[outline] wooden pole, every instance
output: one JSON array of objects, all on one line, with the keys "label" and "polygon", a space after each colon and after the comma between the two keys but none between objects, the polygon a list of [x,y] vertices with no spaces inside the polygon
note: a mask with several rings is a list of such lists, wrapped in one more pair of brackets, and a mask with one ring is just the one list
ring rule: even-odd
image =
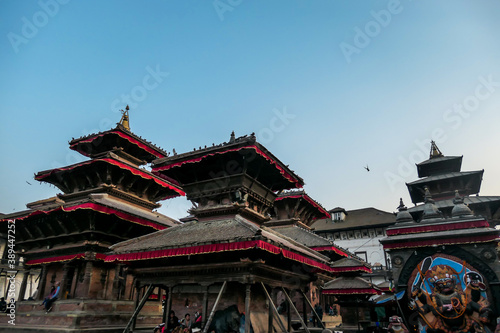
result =
[{"label": "wooden pole", "polygon": [[131,332],[130,328],[135,321],[136,318],[142,308],[149,297],[151,295],[154,288],[153,284],[150,284],[146,292],[138,305],[135,310],[132,316],[124,330],[123,333],[127,333]]},{"label": "wooden pole", "polygon": [[302,309],[303,314],[303,318],[306,320],[306,324],[308,323],[308,319],[307,310],[306,302],[307,298],[303,292],[302,294],[302,303],[303,309]]},{"label": "wooden pole", "polygon": [[20,301],[24,300],[25,292],[26,294],[26,289],[29,273],[29,271],[24,271],[23,273],[23,277],[18,297],[18,301]]},{"label": "wooden pole", "polygon": [[171,302],[171,297],[172,289],[171,287],[167,287],[166,290],[167,295],[166,296],[165,302],[163,305],[163,311],[162,318],[162,322],[165,323],[167,322],[167,315],[169,315],[169,311],[168,306]]},{"label": "wooden pole", "polygon": [[278,323],[283,332],[287,332],[287,331],[283,322],[282,321],[280,316],[274,304],[272,299],[267,290],[263,282],[261,282],[261,284],[264,290],[265,294],[268,299],[270,304],[269,304],[272,309],[278,320]]},{"label": "wooden pole", "polygon": [[[138,308],[140,303],[141,291],[143,288],[136,287],[136,296],[134,304],[134,308],[136,309]],[[135,330],[136,326],[136,317],[131,317],[133,318],[132,320],[131,329],[132,331]]]},{"label": "wooden pole", "polygon": [[45,288],[48,270],[48,269],[47,265],[43,264],[41,269],[40,276],[40,281],[38,285],[37,300],[43,300],[45,296],[44,294],[45,292]]},{"label": "wooden pole", "polygon": [[[288,331],[290,332],[292,331],[291,324],[291,308],[287,300],[287,321]],[[307,324],[307,319],[306,322]]]},{"label": "wooden pole", "polygon": [[203,330],[203,333],[207,333],[210,325],[215,313],[215,311],[222,295],[225,289],[227,282],[228,281],[224,281],[213,307],[212,310]]},{"label": "wooden pole", "polygon": [[308,304],[311,308],[314,316],[315,316],[322,327],[324,330],[325,328],[325,327],[321,319],[314,309],[314,308],[307,298],[305,294],[302,290],[300,290],[301,294],[302,294],[304,299]]},{"label": "wooden pole", "polygon": [[[273,311],[271,306],[269,306],[268,317],[268,331],[269,333],[273,333],[274,331],[274,326],[273,324],[274,320]],[[273,301],[276,299],[276,292],[273,288],[271,291],[272,302]]]},{"label": "wooden pole", "polygon": [[205,327],[207,321],[208,309],[208,290],[209,286],[205,286],[205,289],[203,294],[202,313],[202,326]]},{"label": "wooden pole", "polygon": [[298,316],[303,326],[305,331],[308,333],[310,333],[310,331],[303,319],[298,311],[287,293],[283,287],[282,290],[286,297],[288,301],[289,305],[294,311]]},{"label": "wooden pole", "polygon": [[247,284],[246,287],[245,307],[245,333],[251,333],[251,328],[250,311],[251,291],[251,284]]}]

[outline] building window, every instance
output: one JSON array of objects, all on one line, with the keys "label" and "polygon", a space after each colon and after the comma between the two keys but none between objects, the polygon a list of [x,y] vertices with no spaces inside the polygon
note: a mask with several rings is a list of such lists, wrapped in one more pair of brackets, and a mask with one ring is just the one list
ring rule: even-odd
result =
[{"label": "building window", "polygon": [[355,255],[359,257],[365,261],[368,262],[367,257],[367,252],[365,251],[361,251],[359,252],[355,252]]},{"label": "building window", "polygon": [[339,233],[335,233],[334,235],[334,239],[336,240],[340,239],[340,234]]},{"label": "building window", "polygon": [[353,239],[354,237],[353,232],[348,232],[348,239]]},{"label": "building window", "polygon": [[386,253],[384,250],[384,254],[386,263],[386,267],[388,270],[392,269],[391,265],[391,261],[390,256],[387,251]]},{"label": "building window", "polygon": [[346,234],[345,233],[341,233],[341,238],[342,240],[346,240],[347,238]]},{"label": "building window", "polygon": [[383,236],[384,234],[382,229],[376,229],[376,232],[378,236]]},{"label": "building window", "polygon": [[368,233],[365,229],[364,231],[363,229],[362,234],[364,238],[367,237],[368,237]]}]

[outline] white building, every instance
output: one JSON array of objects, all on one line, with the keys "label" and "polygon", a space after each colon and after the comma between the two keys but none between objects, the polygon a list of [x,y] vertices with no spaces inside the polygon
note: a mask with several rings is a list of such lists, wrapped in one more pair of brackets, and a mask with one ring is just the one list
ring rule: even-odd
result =
[{"label": "white building", "polygon": [[379,241],[386,237],[386,229],[395,223],[395,214],[379,210],[371,207],[347,211],[340,206],[329,211],[332,217],[331,219],[322,219],[315,222],[312,226],[314,232],[328,239],[333,240],[335,244],[351,252],[372,265],[373,274],[364,277],[371,279],[372,283],[377,284],[381,283],[387,280],[387,270],[391,268],[390,258],[384,251],[382,246]]}]

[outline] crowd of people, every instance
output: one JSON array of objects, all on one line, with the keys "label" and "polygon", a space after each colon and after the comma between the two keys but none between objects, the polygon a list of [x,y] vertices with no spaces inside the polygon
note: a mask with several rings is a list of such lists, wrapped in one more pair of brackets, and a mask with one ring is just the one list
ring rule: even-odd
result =
[{"label": "crowd of people", "polygon": [[191,315],[188,313],[186,313],[183,319],[179,320],[174,311],[170,311],[169,316],[166,322],[155,327],[154,333],[192,333],[194,328],[201,328],[201,322],[202,318],[198,311],[197,313],[196,311],[194,319],[191,319]]}]

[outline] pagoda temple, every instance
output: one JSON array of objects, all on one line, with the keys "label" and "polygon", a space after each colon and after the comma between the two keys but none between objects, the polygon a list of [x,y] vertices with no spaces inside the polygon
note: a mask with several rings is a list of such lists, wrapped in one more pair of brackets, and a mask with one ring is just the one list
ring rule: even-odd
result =
[{"label": "pagoda temple", "polygon": [[[27,204],[28,210],[1,216],[0,225],[4,234],[9,220],[16,221],[16,250],[24,262],[24,270],[17,274],[24,274],[19,292],[15,326],[9,326],[8,331],[38,329],[47,329],[51,332],[72,328],[76,332],[105,325],[112,331],[114,325],[122,327],[131,314],[134,306],[131,295],[133,291],[133,277],[125,266],[104,261],[111,245],[132,238],[176,226],[178,222],[153,210],[160,207],[159,200],[184,195],[179,186],[146,170],[142,166],[158,158],[167,157],[166,152],[132,133],[129,126],[127,108],[121,120],[114,129],[69,141],[70,148],[90,158],[90,160],[68,166],[40,172],[35,175],[36,180],[53,184],[63,192],[54,197]],[[61,289],[59,299],[50,313],[46,314],[40,304],[56,281],[60,282]],[[38,275],[38,288],[35,294],[27,293],[26,287],[29,276]]]},{"label": "pagoda temple", "polygon": [[265,226],[269,227],[287,237],[291,238],[300,243],[329,257],[333,262],[349,256],[353,256],[348,251],[339,247],[329,240],[314,233],[310,226],[318,219],[329,217],[331,215],[321,205],[313,199],[303,190],[291,190],[279,194],[276,198],[271,216],[271,220],[265,223]]},{"label": "pagoda temple", "polygon": [[416,220],[421,220],[425,204],[424,205],[425,190],[426,187],[431,194],[436,206],[444,216],[451,217],[451,212],[454,206],[453,201],[456,190],[463,197],[465,204],[469,206],[476,215],[480,215],[486,218],[492,227],[496,225],[500,222],[500,196],[479,196],[484,170],[468,171],[461,171],[462,161],[463,156],[444,156],[434,141],[432,141],[429,159],[417,164],[418,180],[406,184],[412,201],[416,205],[408,210]]},{"label": "pagoda temple", "polygon": [[[274,329],[287,332],[291,331],[292,319],[307,332],[307,314],[313,309],[307,294],[311,283],[318,280],[328,281],[345,272],[370,268],[364,267],[333,267],[329,257],[308,247],[304,242],[280,227],[294,228],[298,225],[307,236],[316,237],[306,230],[312,219],[326,212],[309,198],[301,194],[300,198],[280,196],[281,191],[303,187],[303,180],[292,171],[256,140],[254,135],[237,137],[232,133],[228,142],[159,159],[153,162],[153,173],[181,185],[187,197],[193,204],[190,220],[181,225],[120,243],[112,246],[113,254],[108,255],[104,261],[112,263],[126,263],[134,272],[138,288],[145,290],[141,299],[146,300],[157,287],[166,289],[167,299],[163,317],[172,310],[179,313],[201,309],[203,321],[201,327],[211,330],[214,324],[212,313],[217,309],[230,312],[232,320],[223,324],[237,331],[244,313],[245,332],[270,332]],[[285,317],[277,310],[277,293],[284,296],[289,306]],[[338,258],[346,254],[331,243],[322,241],[314,244],[327,247],[326,251],[333,251]],[[280,210],[280,204],[289,200],[287,212]],[[145,301],[140,301],[137,308],[137,315]],[[272,221],[272,214],[276,214],[276,220]],[[214,326],[222,325],[219,319]],[[292,223],[283,222],[292,218]]]}]

